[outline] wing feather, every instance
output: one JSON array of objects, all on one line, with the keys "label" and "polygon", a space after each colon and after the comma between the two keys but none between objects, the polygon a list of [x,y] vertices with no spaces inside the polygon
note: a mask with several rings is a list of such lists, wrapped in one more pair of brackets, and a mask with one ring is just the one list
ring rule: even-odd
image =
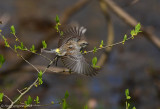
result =
[{"label": "wing feather", "polygon": [[86,32],[86,28],[82,27],[72,26],[67,26],[62,30],[63,32],[63,36],[60,36],[60,38],[58,43],[58,47],[59,47],[66,43],[70,40],[78,41],[79,40],[83,37],[82,36],[84,37],[84,33]]},{"label": "wing feather", "polygon": [[71,55],[73,56],[69,55],[68,55],[61,57],[62,61],[67,68],[71,69],[71,71],[81,74],[83,74],[91,76],[98,74],[97,73],[96,69],[95,69],[90,65],[87,63],[85,59],[81,53],[77,54],[79,55]]}]

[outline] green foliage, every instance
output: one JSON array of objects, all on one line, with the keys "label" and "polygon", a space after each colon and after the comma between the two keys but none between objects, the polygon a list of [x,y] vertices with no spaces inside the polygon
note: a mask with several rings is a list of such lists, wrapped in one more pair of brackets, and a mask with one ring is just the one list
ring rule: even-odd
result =
[{"label": "green foliage", "polygon": [[0,54],[0,69],[5,61],[5,57],[4,59],[3,55]]},{"label": "green foliage", "polygon": [[[125,90],[126,100],[126,109],[129,109],[130,105],[130,103],[128,103],[128,100],[132,99],[131,98],[129,94],[129,89],[127,89]],[[134,106],[132,109],[136,109]]]},{"label": "green foliage", "polygon": [[93,68],[101,68],[98,66],[96,66],[97,62],[97,57],[94,57],[92,60],[92,64]]},{"label": "green foliage", "polygon": [[55,28],[58,33],[59,31],[60,36],[63,36],[63,30],[62,32],[59,28],[60,24],[61,26],[60,21],[58,16],[57,14],[55,19],[56,23]]},{"label": "green foliage", "polygon": [[0,30],[0,34],[2,32],[1,28]]},{"label": "green foliage", "polygon": [[32,103],[32,99],[31,96],[28,96],[28,97],[27,101],[24,102],[26,106],[30,105]]},{"label": "green foliage", "polygon": [[37,103],[35,104],[38,104],[40,103],[38,95],[34,101]]},{"label": "green foliage", "polygon": [[62,101],[62,109],[67,109],[68,108],[66,100],[69,96],[69,94],[67,90],[65,93],[64,99]]},{"label": "green foliage", "polygon": [[133,40],[134,37],[135,36],[140,32],[143,32],[139,30],[141,29],[141,24],[139,22],[135,27],[135,29],[131,30],[131,33],[130,33],[132,37]]},{"label": "green foliage", "polygon": [[58,33],[59,31],[61,36],[61,31],[59,29],[60,24],[61,26],[60,21],[58,16],[57,14],[55,19],[56,23],[55,29],[56,29]]},{"label": "green foliage", "polygon": [[86,105],[85,104],[84,109],[88,109],[88,105]]},{"label": "green foliage", "polygon": [[25,48],[23,42],[21,42],[20,46],[14,45],[15,52],[17,49],[22,50],[27,50],[26,46]]},{"label": "green foliage", "polygon": [[65,92],[65,97],[63,98],[67,99],[69,95],[68,91]]},{"label": "green foliage", "polygon": [[95,47],[94,46],[93,53],[97,52],[97,48]]},{"label": "green foliage", "polygon": [[63,36],[63,31],[62,32],[61,30],[60,35]]},{"label": "green foliage", "polygon": [[4,101],[3,100],[4,93],[0,93],[0,102]]},{"label": "green foliage", "polygon": [[95,57],[92,59],[92,63],[93,67],[95,67],[97,62],[97,57]]},{"label": "green foliage", "polygon": [[63,109],[67,109],[67,104],[66,99],[63,99],[62,108]]},{"label": "green foliage", "polygon": [[127,39],[127,35],[125,33],[123,40],[123,45]]},{"label": "green foliage", "polygon": [[43,82],[42,77],[43,73],[40,69],[40,72],[38,74],[38,79],[39,85],[43,84]]},{"label": "green foliage", "polygon": [[85,55],[87,52],[88,51],[84,51]]},{"label": "green foliage", "polygon": [[134,109],[136,109],[136,107],[131,108]]},{"label": "green foliage", "polygon": [[54,101],[51,101],[51,104],[54,104]]},{"label": "green foliage", "polygon": [[16,32],[13,24],[11,27],[11,34],[15,35]]},{"label": "green foliage", "polygon": [[135,27],[135,31],[138,35],[139,32],[141,32],[143,31],[140,31],[141,27],[141,24],[139,22]]},{"label": "green foliage", "polygon": [[24,45],[22,41],[20,45],[20,50],[26,50],[26,47],[25,49]]},{"label": "green foliage", "polygon": [[59,17],[57,14],[55,19],[56,23],[59,23],[60,22]]},{"label": "green foliage", "polygon": [[42,42],[43,49],[47,48],[47,45],[44,39]]},{"label": "green foliage", "polygon": [[132,98],[129,96],[129,89],[126,89],[125,92],[126,98],[127,100]]},{"label": "green foliage", "polygon": [[7,40],[3,35],[2,37],[3,39],[6,47],[10,47],[10,45],[9,45]]},{"label": "green foliage", "polygon": [[30,49],[31,52],[35,53],[36,52],[35,47],[33,44],[32,47]]},{"label": "green foliage", "polygon": [[101,41],[100,48],[102,48],[104,44],[102,39]]},{"label": "green foliage", "polygon": [[59,26],[56,24],[55,28],[57,31],[58,33],[59,31]]}]

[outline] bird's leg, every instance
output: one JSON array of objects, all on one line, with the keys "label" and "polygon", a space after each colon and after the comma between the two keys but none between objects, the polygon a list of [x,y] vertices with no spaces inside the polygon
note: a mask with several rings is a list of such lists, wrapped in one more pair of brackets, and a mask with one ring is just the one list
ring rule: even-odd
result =
[{"label": "bird's leg", "polygon": [[[54,63],[57,63],[58,56],[56,55],[53,59],[53,63],[52,63],[54,66]],[[46,67],[48,68],[52,65],[50,64]]]},{"label": "bird's leg", "polygon": [[57,67],[57,61],[58,63],[59,56],[56,55],[54,59],[55,59],[55,60],[53,64],[55,64]]},{"label": "bird's leg", "polygon": [[59,57],[58,55],[57,58],[55,62],[56,66],[57,66],[58,61]]}]

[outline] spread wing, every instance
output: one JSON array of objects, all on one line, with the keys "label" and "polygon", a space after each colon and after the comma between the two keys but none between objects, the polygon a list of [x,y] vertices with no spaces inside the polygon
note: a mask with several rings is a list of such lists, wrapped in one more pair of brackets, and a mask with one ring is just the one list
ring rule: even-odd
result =
[{"label": "spread wing", "polygon": [[84,36],[85,31],[86,33],[86,28],[82,27],[73,26],[75,27],[71,26],[68,26],[62,30],[63,32],[63,36],[60,36],[59,42],[58,43],[58,47],[59,47],[66,43],[70,40],[72,40],[76,41],[80,40],[82,36]]},{"label": "spread wing", "polygon": [[71,69],[71,71],[81,74],[84,74],[88,76],[89,74],[89,76],[93,76],[97,74],[96,68],[95,70],[91,65],[88,64],[82,54],[80,52],[76,55],[68,55],[61,57],[62,61],[67,68]]}]

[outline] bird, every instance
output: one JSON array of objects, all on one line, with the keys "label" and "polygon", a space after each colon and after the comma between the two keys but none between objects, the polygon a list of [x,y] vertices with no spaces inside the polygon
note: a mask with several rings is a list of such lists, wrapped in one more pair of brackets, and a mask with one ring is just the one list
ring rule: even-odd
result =
[{"label": "bird", "polygon": [[83,55],[82,56],[81,50],[85,48],[88,44],[88,42],[86,40],[85,35],[84,35],[87,29],[82,26],[81,27],[77,26],[67,26],[62,30],[64,34],[59,36],[58,48],[49,50],[42,49],[42,52],[51,53],[55,53],[57,57],[60,57],[65,67],[66,67],[72,71],[73,72],[80,74],[84,74],[88,76],[95,76],[97,74],[97,70],[94,68],[89,64],[87,62]]}]

